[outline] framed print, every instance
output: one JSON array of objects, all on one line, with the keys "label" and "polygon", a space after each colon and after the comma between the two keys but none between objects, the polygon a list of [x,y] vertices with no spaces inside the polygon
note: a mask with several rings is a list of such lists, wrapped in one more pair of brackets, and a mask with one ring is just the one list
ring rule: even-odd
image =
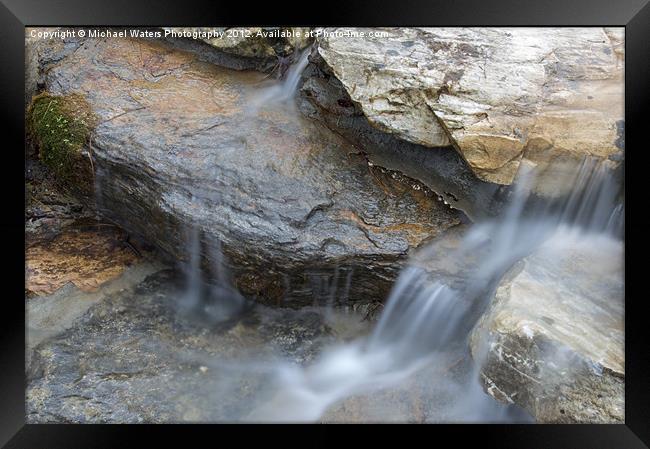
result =
[{"label": "framed print", "polygon": [[[648,447],[647,335],[642,295],[632,293],[642,269],[644,212],[639,205],[644,188],[641,114],[648,103],[650,5],[638,0],[620,4],[543,2],[534,4],[457,2],[366,6],[323,4],[319,17],[265,7],[251,11],[226,2],[144,5],[4,3],[1,28],[6,60],[2,67],[7,154],[23,163],[22,175],[7,161],[4,223],[7,300],[16,310],[4,318],[2,440],[9,447],[113,447],[132,433],[174,433],[168,425],[208,423],[239,437],[249,425],[267,432],[294,432],[300,445],[315,432],[321,445],[337,441],[339,430],[384,439],[393,430],[426,439],[431,431],[502,447]],[[209,426],[179,426],[181,430],[213,432]],[[23,306],[15,297],[24,280]],[[327,426],[323,424],[374,424],[370,426]]]}]

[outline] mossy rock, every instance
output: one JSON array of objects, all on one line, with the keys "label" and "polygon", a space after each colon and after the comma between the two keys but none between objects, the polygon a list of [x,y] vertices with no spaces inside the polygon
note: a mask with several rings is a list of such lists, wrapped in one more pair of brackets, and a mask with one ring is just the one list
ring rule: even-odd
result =
[{"label": "mossy rock", "polygon": [[[28,131],[38,146],[40,160],[53,171],[61,181],[68,182],[78,174],[77,170],[83,148],[88,140],[97,120],[86,100],[80,95],[56,96],[44,93],[34,97],[28,110],[27,119]],[[87,165],[91,165],[90,159]]]}]

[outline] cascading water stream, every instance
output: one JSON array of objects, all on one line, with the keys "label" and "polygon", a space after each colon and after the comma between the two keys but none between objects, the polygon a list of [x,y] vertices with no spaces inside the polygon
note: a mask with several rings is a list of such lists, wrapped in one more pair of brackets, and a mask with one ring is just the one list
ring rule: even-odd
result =
[{"label": "cascading water stream", "polygon": [[[208,273],[211,280],[206,280],[201,265],[201,243],[199,226],[188,230],[188,261],[184,266],[186,281],[186,286],[180,306],[180,310],[185,314],[189,313],[197,316],[201,315],[214,323],[231,320],[245,309],[246,301],[237,291],[232,282],[227,267],[227,262],[223,254],[220,241],[213,242],[209,245],[210,258],[213,262]],[[303,50],[294,54],[294,63],[288,68],[282,81],[275,81],[268,85],[261,87],[249,102],[248,114],[251,119],[258,115],[262,107],[286,104],[293,100],[303,71],[309,63],[308,58],[312,47],[308,47]],[[246,126],[255,126],[251,122]]]},{"label": "cascading water stream", "polygon": [[[511,192],[509,205],[500,217],[472,225],[456,250],[443,256],[456,268],[453,273],[442,274],[432,266],[440,255],[435,243],[418,251],[398,277],[375,327],[370,335],[323,351],[319,359],[305,367],[279,360],[265,364],[245,362],[230,366],[231,372],[258,370],[271,380],[265,399],[252,400],[242,415],[233,416],[233,420],[260,421],[316,421],[335,403],[349,397],[401,385],[422,370],[433,369],[433,374],[426,377],[426,383],[436,390],[426,400],[435,402],[443,390],[454,397],[445,404],[445,413],[427,417],[430,421],[475,422],[519,421],[528,419],[518,409],[498,404],[485,393],[477,380],[480,361],[472,362],[467,351],[468,336],[475,323],[487,306],[497,284],[510,267],[548,242],[555,241],[560,250],[567,234],[584,239],[622,240],[623,214],[621,183],[611,176],[606,164],[587,158],[577,172],[575,185],[563,200],[550,200],[539,197],[535,192],[536,179],[523,168]],[[219,243],[212,258],[218,262],[212,269],[216,281],[209,283],[203,279],[200,266],[201,243],[198,230],[191,231],[188,282],[184,302],[189,309],[207,314],[217,321],[230,319],[243,308],[244,301],[229,281]],[[307,48],[288,71],[283,81],[261,89],[251,101],[251,114],[257,114],[261,107],[292,100],[308,60]],[[334,303],[336,294],[347,296],[353,277],[350,270],[344,275],[337,270],[329,287],[327,303]],[[445,365],[455,366],[460,360],[465,362],[465,377],[449,379]],[[323,278],[317,278],[315,289],[321,294]]]},{"label": "cascading water stream", "polygon": [[[474,225],[455,252],[444,257],[454,259],[461,268],[452,278],[434,277],[427,269],[428,253],[436,250],[435,246],[424,249],[400,275],[389,297],[375,329],[367,340],[359,340],[331,350],[309,368],[283,367],[278,377],[281,385],[275,399],[248,418],[255,420],[306,421],[317,420],[329,406],[346,397],[399,384],[425,365],[439,363],[453,354],[460,356],[467,352],[467,337],[492,295],[496,284],[513,264],[549,241],[559,243],[560,250],[567,234],[586,239],[619,239],[622,226],[622,206],[616,203],[620,186],[610,178],[603,164],[586,159],[580,169],[576,184],[565,201],[541,201],[530,192],[535,181],[525,174],[519,178],[511,203],[502,217]],[[447,415],[447,421],[492,421],[524,419],[520,411],[496,406],[482,390],[478,382],[478,364],[474,364],[468,378],[462,386],[463,395],[453,403],[454,415]],[[429,379],[433,384],[443,379]],[[448,384],[447,389],[459,388]]]},{"label": "cascading water stream", "polygon": [[189,259],[185,267],[186,284],[184,294],[179,303],[179,312],[197,317],[212,324],[217,324],[234,319],[245,309],[246,301],[233,286],[226,266],[226,262],[219,241],[207,246],[212,262],[209,272],[209,280],[206,279],[201,266],[201,242],[199,229],[195,227],[189,230]]},{"label": "cascading water stream", "polygon": [[302,73],[309,63],[308,57],[311,52],[311,46],[299,52],[294,53],[294,63],[288,69],[282,81],[275,81],[271,84],[260,89],[254,97],[249,100],[249,115],[256,115],[262,107],[268,106],[279,105],[292,102],[301,79]]}]

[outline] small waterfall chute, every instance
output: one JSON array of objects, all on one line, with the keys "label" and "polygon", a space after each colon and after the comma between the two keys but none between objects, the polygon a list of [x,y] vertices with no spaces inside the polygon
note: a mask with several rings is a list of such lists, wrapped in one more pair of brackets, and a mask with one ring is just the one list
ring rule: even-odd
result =
[{"label": "small waterfall chute", "polygon": [[202,245],[199,228],[195,227],[189,230],[189,247],[188,261],[184,266],[185,278],[186,282],[179,306],[181,311],[192,316],[197,317],[209,323],[217,324],[235,319],[245,310],[246,300],[237,290],[234,286],[227,266],[227,262],[222,250],[221,242],[217,240],[205,245],[205,251],[209,253],[211,264],[210,270],[206,273],[201,266],[202,256]]},{"label": "small waterfall chute", "polygon": [[250,100],[248,110],[249,114],[254,115],[259,112],[261,108],[268,107],[281,106],[290,103],[293,99],[300,83],[302,73],[310,62],[308,58],[311,51],[311,46],[299,51],[294,52],[294,62],[286,71],[282,80],[274,81],[260,88]]},{"label": "small waterfall chute", "polygon": [[[507,270],[515,263],[550,242],[557,252],[578,237],[584,239],[621,239],[623,206],[617,202],[622,189],[602,162],[587,158],[579,168],[574,187],[568,195],[556,200],[540,199],[534,192],[535,178],[529,173],[522,173],[513,189],[510,204],[501,216],[472,226],[456,250],[444,256],[461,269],[448,278],[427,268],[427,253],[432,254],[436,249],[426,248],[400,273],[374,330],[368,339],[351,342],[327,352],[313,365],[307,368],[285,367],[278,379],[277,393],[272,401],[252,414],[250,418],[275,421],[316,420],[331,405],[349,396],[388,387],[400,383],[424,366],[442,364],[450,358],[467,359],[467,340],[471,330],[492,297],[496,285]],[[443,373],[426,381],[444,385],[443,390],[460,392],[445,416],[453,420],[491,422],[529,419],[515,407],[499,405],[486,395],[478,381],[478,365],[474,362],[464,380],[448,379]]]}]

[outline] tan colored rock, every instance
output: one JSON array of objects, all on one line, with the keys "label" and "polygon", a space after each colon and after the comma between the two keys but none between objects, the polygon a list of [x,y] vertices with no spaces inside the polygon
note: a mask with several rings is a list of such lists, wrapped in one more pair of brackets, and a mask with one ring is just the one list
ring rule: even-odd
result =
[{"label": "tan colored rock", "polygon": [[511,184],[523,158],[543,167],[552,160],[577,160],[588,154],[606,159],[622,151],[624,123],[624,75],[623,28],[387,28],[383,37],[367,37],[369,29],[336,29],[340,31],[366,32],[366,37],[344,37],[323,34],[318,38],[320,55],[373,125],[413,143],[434,147],[454,145],[481,179],[500,184]]},{"label": "tan colored rock", "polygon": [[26,249],[26,290],[41,296],[52,293],[70,282],[84,292],[91,292],[96,290],[104,283],[122,274],[125,269],[140,258],[129,248],[117,228],[98,225],[93,230],[78,230],[68,229],[50,241],[37,241]]},{"label": "tan colored rock", "polygon": [[525,408],[540,422],[620,423],[624,421],[624,344],[623,243],[603,236],[586,238],[564,233],[553,238],[535,253],[517,264],[501,281],[492,304],[475,328],[470,339],[473,356],[482,363],[481,375],[487,392],[499,400],[517,404]]}]

